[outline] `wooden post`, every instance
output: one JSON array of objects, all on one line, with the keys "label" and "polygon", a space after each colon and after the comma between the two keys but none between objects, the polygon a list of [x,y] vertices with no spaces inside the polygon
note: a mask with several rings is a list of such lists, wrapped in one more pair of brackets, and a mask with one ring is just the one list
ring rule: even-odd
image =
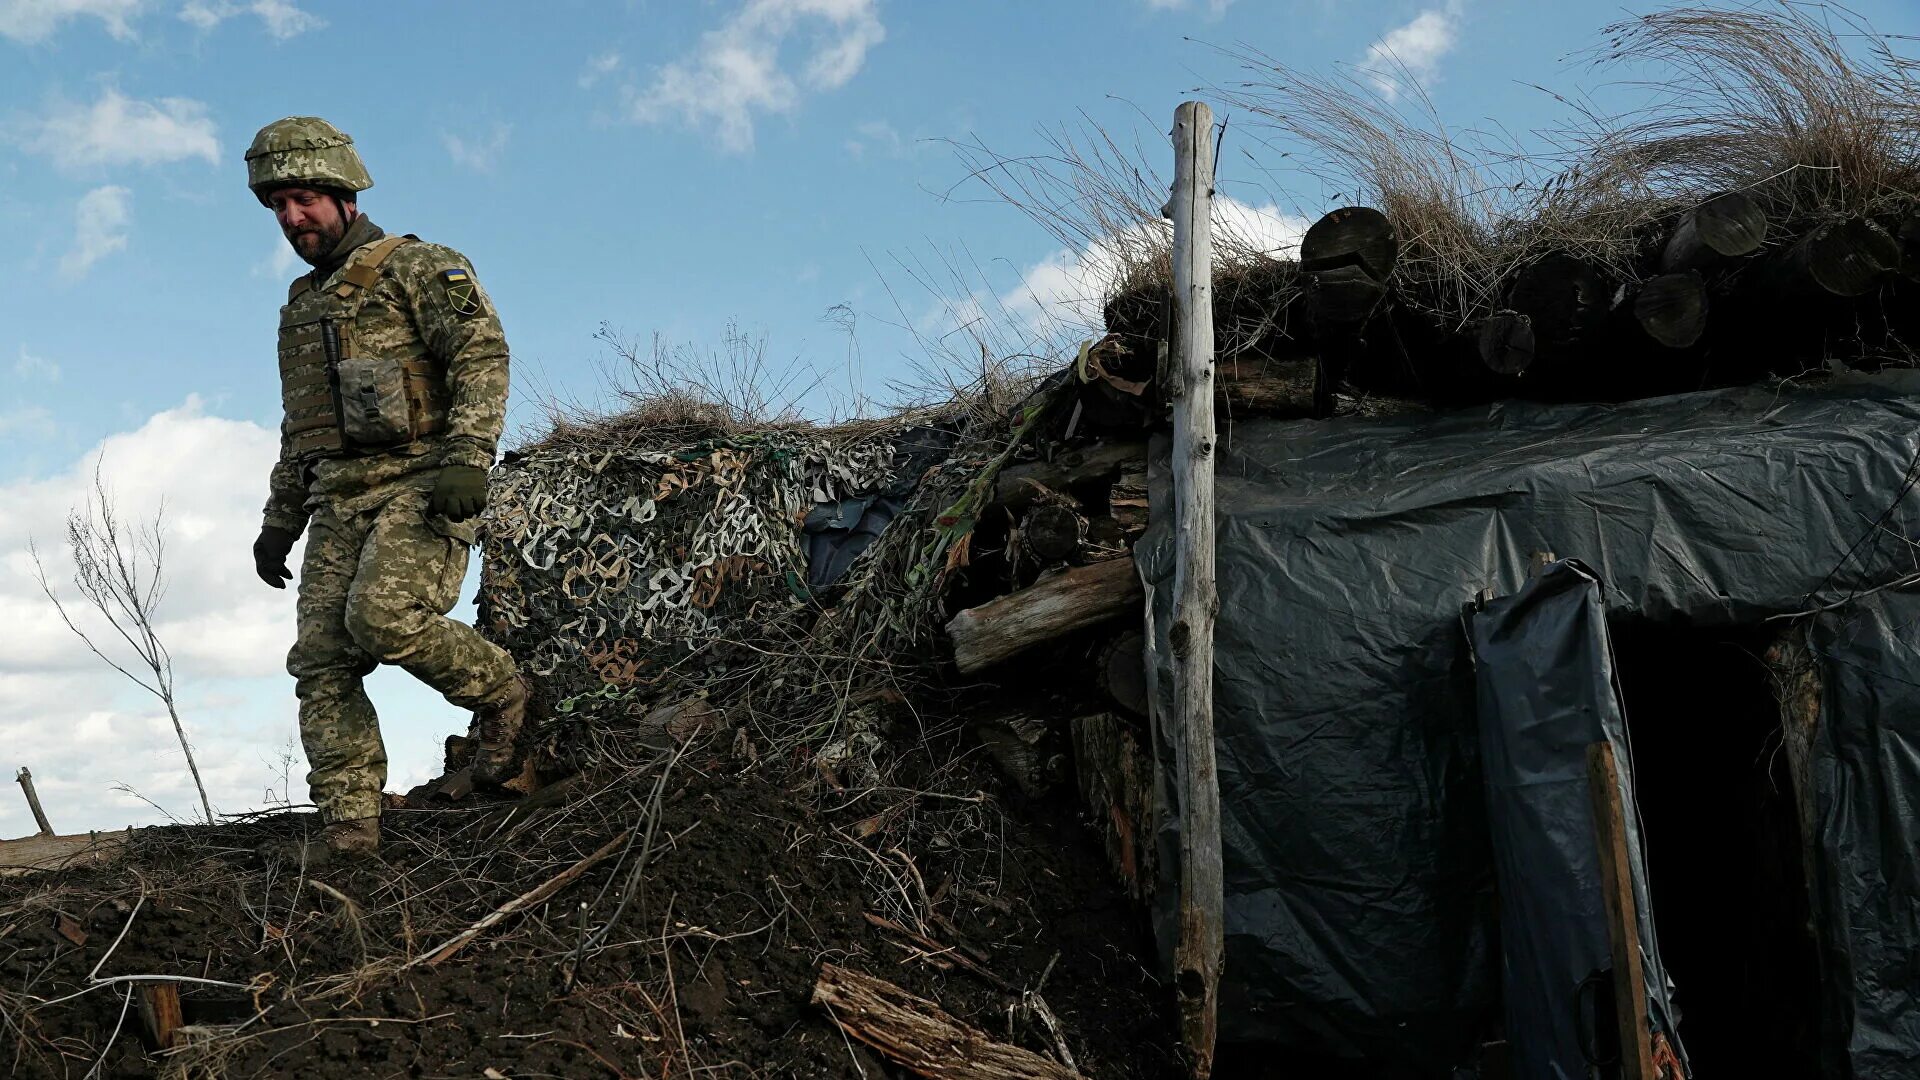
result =
[{"label": "wooden post", "polygon": [[39,835],[51,837],[55,835],[45,814],[34,787],[30,770],[22,765],[18,771],[16,779],[22,788],[39,831]]},{"label": "wooden post", "polygon": [[1210,1077],[1215,1047],[1217,993],[1223,954],[1223,875],[1213,723],[1213,631],[1217,601],[1215,575],[1213,304],[1211,274],[1211,217],[1214,171],[1213,123],[1209,106],[1192,100],[1178,106],[1172,135],[1176,160],[1172,200],[1174,297],[1178,312],[1172,387],[1176,558],[1172,625],[1169,629],[1174,695],[1173,726],[1181,820],[1179,934],[1175,952],[1175,981],[1184,1037],[1196,1079]]},{"label": "wooden post", "polygon": [[1590,795],[1612,959],[1616,1014],[1620,1046],[1620,1080],[1655,1080],[1651,1035],[1647,1020],[1648,1007],[1638,929],[1637,899],[1633,887],[1618,767],[1611,744],[1602,740],[1588,746]]}]

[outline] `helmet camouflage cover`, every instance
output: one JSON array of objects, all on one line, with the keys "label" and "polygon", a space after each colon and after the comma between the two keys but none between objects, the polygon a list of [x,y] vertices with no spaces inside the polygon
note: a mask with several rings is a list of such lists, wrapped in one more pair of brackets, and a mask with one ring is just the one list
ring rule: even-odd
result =
[{"label": "helmet camouflage cover", "polygon": [[249,187],[264,204],[269,191],[286,186],[303,186],[359,192],[374,185],[349,136],[325,120],[315,117],[287,117],[267,125],[257,133],[246,155]]}]

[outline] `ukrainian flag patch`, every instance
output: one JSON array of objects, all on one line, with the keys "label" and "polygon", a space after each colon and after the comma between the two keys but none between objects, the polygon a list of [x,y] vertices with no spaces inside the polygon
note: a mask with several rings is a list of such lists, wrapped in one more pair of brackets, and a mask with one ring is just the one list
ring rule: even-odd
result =
[{"label": "ukrainian flag patch", "polygon": [[468,271],[457,267],[441,271],[440,276],[449,305],[455,313],[463,317],[472,317],[480,314],[483,308],[477,288]]}]

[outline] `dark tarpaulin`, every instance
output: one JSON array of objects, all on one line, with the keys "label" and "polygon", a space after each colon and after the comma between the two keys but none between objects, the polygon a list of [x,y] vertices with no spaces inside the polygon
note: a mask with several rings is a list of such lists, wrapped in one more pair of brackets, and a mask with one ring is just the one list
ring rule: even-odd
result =
[{"label": "dark tarpaulin", "polygon": [[1920,593],[1889,591],[1817,616],[1809,640],[1820,663],[1823,686],[1813,757],[1817,797],[1815,911],[1826,952],[1825,982],[1849,991],[1837,1004],[1845,1059],[1856,1080],[1891,1080],[1920,1076]]},{"label": "dark tarpaulin", "polygon": [[[1474,684],[1458,616],[1478,590],[1516,591],[1536,550],[1581,558],[1607,583],[1614,614],[1725,625],[1839,601],[1912,570],[1916,499],[1901,500],[1920,438],[1919,384],[1905,373],[1792,392],[1745,388],[1610,405],[1564,406],[1512,403],[1441,415],[1236,423],[1219,450],[1215,706],[1226,886],[1226,954],[1221,1003],[1222,1038],[1274,1042],[1346,1057],[1430,1065],[1464,1060],[1497,1003],[1492,866],[1474,718]],[[1166,653],[1174,559],[1167,439],[1157,438],[1152,459],[1152,525],[1135,552],[1151,595],[1154,692],[1164,708],[1170,692]],[[1164,956],[1172,955],[1179,815],[1163,772],[1158,930]],[[1920,960],[1920,931],[1912,920],[1887,930],[1886,952]],[[1851,1009],[1862,1018],[1897,1008],[1854,983]],[[1861,801],[1889,813],[1895,789],[1883,773]],[[1870,897],[1870,866],[1834,888],[1845,896]]]},{"label": "dark tarpaulin", "polygon": [[858,558],[907,505],[926,470],[946,455],[955,439],[950,431],[920,426],[903,432],[895,446],[892,477],[886,487],[837,501],[817,504],[802,523],[808,561],[808,585],[815,589],[839,583]]},{"label": "dark tarpaulin", "polygon": [[1476,673],[1483,773],[1500,903],[1500,938],[1507,1038],[1513,1075],[1541,1080],[1587,1080],[1592,1062],[1611,1058],[1599,1048],[1612,1041],[1611,982],[1594,976],[1613,967],[1591,803],[1588,747],[1603,740],[1611,745],[1618,766],[1646,995],[1652,1024],[1679,1051],[1668,982],[1655,941],[1630,753],[1600,581],[1578,561],[1564,560],[1548,566],[1516,593],[1490,602],[1469,618]]}]

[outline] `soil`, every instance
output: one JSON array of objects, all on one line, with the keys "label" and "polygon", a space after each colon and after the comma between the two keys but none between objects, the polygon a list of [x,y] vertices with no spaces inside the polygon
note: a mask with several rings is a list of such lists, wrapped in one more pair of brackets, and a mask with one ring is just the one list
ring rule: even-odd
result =
[{"label": "soil", "polygon": [[[1179,1073],[1166,994],[1142,962],[1150,953],[1140,912],[1112,883],[1093,836],[1067,793],[1027,801],[975,757],[945,768],[940,789],[978,794],[933,797],[797,796],[769,770],[716,745],[690,751],[668,772],[642,883],[611,935],[566,979],[582,934],[607,922],[645,842],[639,839],[524,913],[497,925],[440,965],[400,968],[642,820],[657,768],[563,798],[542,793],[520,807],[470,798],[454,806],[390,809],[379,859],[307,869],[257,850],[317,830],[313,815],[289,813],[223,826],[143,830],[115,864],[0,881],[0,1073],[23,1078],[82,1078],[101,1060],[101,1077],[887,1077],[905,1074],[841,1033],[809,1000],[821,963],[830,962],[890,980],[998,1038],[1049,1055],[1051,1042],[1020,1006],[1021,991],[1039,987],[1087,1076],[1155,1080]],[[169,1054],[149,1054],[130,983],[104,985],[69,1001],[36,1006],[82,990],[96,965],[100,979],[133,974],[183,976],[243,984],[250,989],[180,984],[186,1025],[247,1025],[217,1038],[197,1036]],[[869,916],[917,924],[937,950],[874,924]]]}]

